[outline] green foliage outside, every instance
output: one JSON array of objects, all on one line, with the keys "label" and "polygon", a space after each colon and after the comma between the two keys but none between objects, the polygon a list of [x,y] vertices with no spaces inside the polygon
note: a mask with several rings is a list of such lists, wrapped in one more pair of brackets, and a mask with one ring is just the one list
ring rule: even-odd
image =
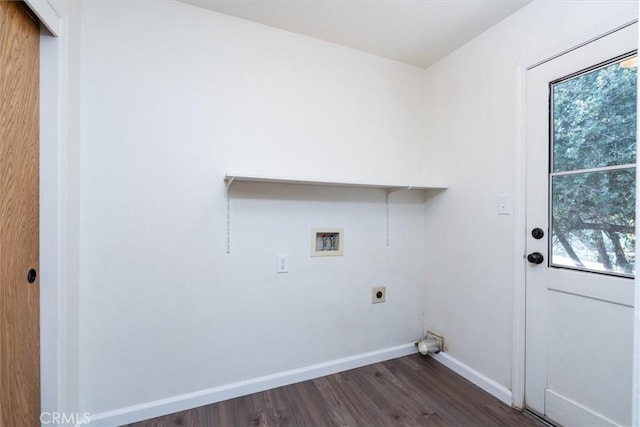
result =
[{"label": "green foliage outside", "polygon": [[[635,173],[636,151],[636,104],[637,68],[623,68],[617,63],[553,85],[553,172],[577,171],[571,174],[552,177],[552,231],[553,263],[632,275],[635,270]],[[624,169],[583,172],[579,170],[629,164],[635,165]]]}]

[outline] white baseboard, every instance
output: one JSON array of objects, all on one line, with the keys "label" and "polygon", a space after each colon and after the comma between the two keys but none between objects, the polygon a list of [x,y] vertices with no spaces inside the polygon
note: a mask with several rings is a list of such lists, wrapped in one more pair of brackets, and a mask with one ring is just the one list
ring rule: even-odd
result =
[{"label": "white baseboard", "polygon": [[444,352],[440,352],[439,354],[433,354],[434,359],[463,377],[482,389],[511,407],[512,394],[509,389],[501,385],[479,372],[461,362]]},{"label": "white baseboard", "polygon": [[195,392],[149,402],[106,412],[91,414],[89,425],[94,426],[118,426],[157,417],[206,405],[234,398],[328,375],[416,353],[417,349],[414,343],[379,350],[351,356],[301,368],[211,388]]}]

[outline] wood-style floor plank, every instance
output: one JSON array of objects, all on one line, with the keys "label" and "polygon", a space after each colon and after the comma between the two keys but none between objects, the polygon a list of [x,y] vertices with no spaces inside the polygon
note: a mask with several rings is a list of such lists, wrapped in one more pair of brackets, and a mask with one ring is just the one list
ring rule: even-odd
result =
[{"label": "wood-style floor plank", "polygon": [[418,355],[412,355],[316,379],[299,383],[129,425],[128,427],[161,427],[184,426],[204,427],[281,426],[326,427],[343,426],[413,426],[447,427],[451,426],[506,427],[545,426],[533,417],[514,410],[431,358]]}]

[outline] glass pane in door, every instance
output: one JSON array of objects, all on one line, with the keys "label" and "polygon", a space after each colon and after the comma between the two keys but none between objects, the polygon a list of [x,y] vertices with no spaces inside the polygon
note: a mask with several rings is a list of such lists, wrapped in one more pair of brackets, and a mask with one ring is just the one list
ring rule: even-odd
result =
[{"label": "glass pane in door", "polygon": [[625,169],[591,172],[558,176],[552,177],[552,265],[562,266],[627,275],[633,275],[635,262],[635,167]]},{"label": "glass pane in door", "polygon": [[635,197],[637,56],[633,54],[551,83],[551,135],[552,153],[550,177],[550,222],[552,238],[550,242],[551,267],[563,267],[633,277],[635,270]]},{"label": "glass pane in door", "polygon": [[632,61],[638,58],[635,56],[631,59],[627,59],[563,80],[552,85],[553,97],[553,172],[558,172],[636,163],[636,94],[637,68]]}]

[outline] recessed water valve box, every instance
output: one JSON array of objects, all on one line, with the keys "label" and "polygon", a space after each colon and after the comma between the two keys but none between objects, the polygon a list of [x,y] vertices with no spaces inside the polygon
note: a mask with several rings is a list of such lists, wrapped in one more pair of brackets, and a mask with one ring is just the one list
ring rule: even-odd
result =
[{"label": "recessed water valve box", "polygon": [[318,228],[312,230],[311,237],[311,257],[328,256],[343,256],[344,240],[344,233],[342,229],[334,228]]}]

